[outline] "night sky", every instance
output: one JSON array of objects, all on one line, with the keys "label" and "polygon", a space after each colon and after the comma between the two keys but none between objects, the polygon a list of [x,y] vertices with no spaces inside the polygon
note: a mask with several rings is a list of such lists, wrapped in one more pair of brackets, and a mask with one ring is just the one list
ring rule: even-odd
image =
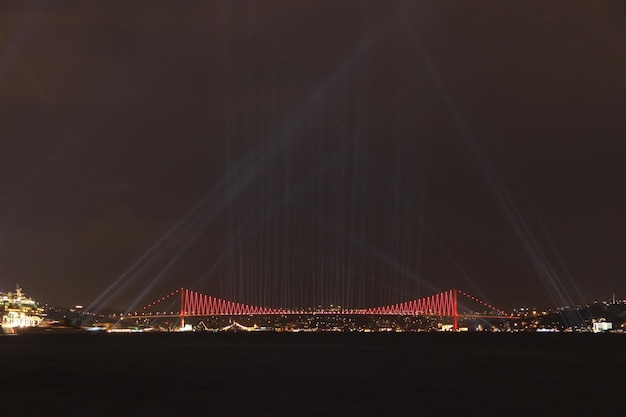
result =
[{"label": "night sky", "polygon": [[3,2],[0,6],[0,291],[11,291],[18,282],[30,297],[53,304],[137,308],[181,286],[235,301],[277,307],[303,307],[321,304],[366,307],[404,301],[457,287],[502,308],[560,305],[626,296],[626,7],[622,1],[265,1],[136,2]]}]

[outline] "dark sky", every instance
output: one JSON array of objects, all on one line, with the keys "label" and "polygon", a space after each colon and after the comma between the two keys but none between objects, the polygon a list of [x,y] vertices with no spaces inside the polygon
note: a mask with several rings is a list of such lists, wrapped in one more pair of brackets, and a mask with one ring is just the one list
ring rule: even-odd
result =
[{"label": "dark sky", "polygon": [[455,286],[503,308],[559,305],[626,295],[626,166],[626,5],[619,1],[269,1],[127,2],[2,2],[0,15],[0,291],[10,291],[18,282],[33,298],[53,304],[137,308],[176,288],[187,287],[234,301],[285,307],[338,304],[361,307],[405,301]]}]

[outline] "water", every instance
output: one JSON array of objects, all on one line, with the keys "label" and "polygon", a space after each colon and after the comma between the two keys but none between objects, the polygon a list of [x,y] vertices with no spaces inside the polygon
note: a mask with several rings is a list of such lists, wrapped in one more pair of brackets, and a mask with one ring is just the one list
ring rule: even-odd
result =
[{"label": "water", "polygon": [[73,334],[0,336],[0,348],[3,363],[0,380],[4,416],[184,416],[199,415],[222,416],[369,416],[491,415],[495,416],[530,415],[590,415],[618,409],[626,384],[623,377],[626,336],[610,334],[361,334],[261,333],[243,333]]}]

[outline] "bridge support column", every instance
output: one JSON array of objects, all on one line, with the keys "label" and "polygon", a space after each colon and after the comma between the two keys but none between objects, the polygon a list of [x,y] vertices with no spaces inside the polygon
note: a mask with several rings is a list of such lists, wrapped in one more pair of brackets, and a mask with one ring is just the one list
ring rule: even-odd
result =
[{"label": "bridge support column", "polygon": [[453,329],[458,332],[458,318],[457,297],[457,290],[453,288],[452,292],[453,298]]},{"label": "bridge support column", "polygon": [[185,325],[184,318],[184,312],[185,302],[184,304],[185,298],[185,291],[182,287],[180,291],[181,292],[181,296],[180,313],[180,317],[179,315],[180,321],[180,327],[181,331],[183,329]]}]

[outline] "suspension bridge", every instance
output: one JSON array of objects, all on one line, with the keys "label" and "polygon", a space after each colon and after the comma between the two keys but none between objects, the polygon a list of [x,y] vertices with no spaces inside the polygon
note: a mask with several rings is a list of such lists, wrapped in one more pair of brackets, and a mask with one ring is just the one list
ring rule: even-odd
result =
[{"label": "suspension bridge", "polygon": [[[456,289],[452,289],[425,297],[401,303],[369,308],[353,309],[337,307],[326,309],[319,308],[305,309],[288,309],[264,307],[235,302],[214,297],[188,289],[180,288],[162,297],[143,307],[142,311],[127,314],[126,318],[134,319],[145,318],[179,318],[181,328],[184,327],[185,318],[194,317],[225,316],[325,315],[341,315],[414,316],[434,316],[451,318],[453,322],[453,329],[458,331],[460,319],[469,318],[481,318],[485,319],[504,318],[512,318],[511,315],[463,291]],[[469,302],[480,306],[484,311],[480,313],[460,308],[465,302]],[[154,310],[161,306],[165,307],[165,301],[180,303],[179,307],[155,313]]]}]

